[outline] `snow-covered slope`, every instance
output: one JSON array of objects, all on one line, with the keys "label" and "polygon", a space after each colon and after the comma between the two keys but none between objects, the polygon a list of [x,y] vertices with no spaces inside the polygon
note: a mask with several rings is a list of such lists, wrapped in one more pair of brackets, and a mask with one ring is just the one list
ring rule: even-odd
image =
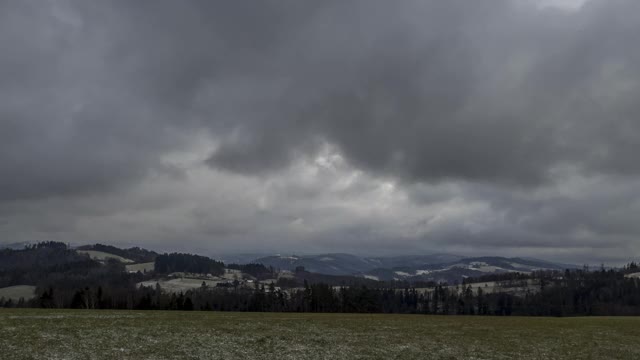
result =
[{"label": "snow-covered slope", "polygon": [[448,263],[415,265],[395,267],[390,269],[386,268],[375,269],[364,273],[363,276],[374,276],[381,280],[403,280],[444,281],[449,282],[462,279],[464,277],[476,277],[488,274],[512,272],[527,273],[538,270],[563,270],[567,265],[560,265],[541,260],[517,258],[493,257],[479,257],[477,258],[462,258]]},{"label": "snow-covered slope", "polygon": [[467,277],[476,277],[484,274],[510,272],[528,272],[545,269],[562,270],[565,266],[540,260],[532,259],[496,257],[487,257],[465,258],[460,256],[445,254],[402,256],[369,258],[346,254],[299,255],[276,255],[255,259],[254,262],[280,269],[293,271],[298,267],[304,267],[306,271],[331,275],[359,275],[370,279],[391,280],[411,279],[420,280],[438,280]]},{"label": "snow-covered slope", "polygon": [[302,266],[307,271],[330,275],[349,275],[362,273],[375,268],[379,266],[379,263],[366,258],[362,258],[354,255],[337,253],[332,254],[310,255],[305,256],[289,255],[278,255],[265,257],[253,260],[252,262],[258,263],[280,269],[293,271],[298,267]]},{"label": "snow-covered slope", "polygon": [[105,261],[108,259],[114,259],[119,261],[123,263],[133,263],[133,261],[129,259],[124,258],[120,256],[100,251],[90,250],[77,250],[78,253],[83,254],[87,254],[92,259],[101,261]]}]

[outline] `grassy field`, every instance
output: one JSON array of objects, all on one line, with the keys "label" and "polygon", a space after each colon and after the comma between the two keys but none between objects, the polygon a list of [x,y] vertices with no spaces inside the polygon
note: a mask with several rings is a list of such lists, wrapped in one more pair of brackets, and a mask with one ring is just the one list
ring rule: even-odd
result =
[{"label": "grassy field", "polygon": [[155,262],[149,262],[145,263],[131,264],[125,265],[126,271],[131,272],[137,272],[139,271],[143,273],[147,272],[154,271],[155,266]]},{"label": "grassy field", "polygon": [[0,309],[0,359],[11,359],[640,359],[640,318],[593,318],[451,317],[399,315],[285,314],[196,312],[167,312]]}]

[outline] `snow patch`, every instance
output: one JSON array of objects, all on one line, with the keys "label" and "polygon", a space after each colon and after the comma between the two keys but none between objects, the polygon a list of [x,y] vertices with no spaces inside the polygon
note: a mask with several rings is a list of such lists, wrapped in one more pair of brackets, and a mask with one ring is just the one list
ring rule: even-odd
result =
[{"label": "snow patch", "polygon": [[135,261],[128,259],[124,258],[120,256],[100,251],[90,250],[76,250],[76,252],[80,254],[84,254],[88,255],[92,259],[102,261],[106,261],[109,259],[114,259],[119,261],[123,263],[128,263],[132,264]]},{"label": "snow patch", "polygon": [[299,258],[294,256],[279,256],[280,259],[296,260],[299,260]]}]

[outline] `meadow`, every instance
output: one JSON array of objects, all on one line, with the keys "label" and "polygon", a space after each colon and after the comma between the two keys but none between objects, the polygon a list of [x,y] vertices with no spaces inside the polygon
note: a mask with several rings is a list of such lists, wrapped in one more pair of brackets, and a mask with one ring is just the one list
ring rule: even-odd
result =
[{"label": "meadow", "polygon": [[195,312],[15,309],[0,309],[0,358],[5,360],[16,359],[640,359],[640,318],[623,317],[556,318],[398,315]]}]

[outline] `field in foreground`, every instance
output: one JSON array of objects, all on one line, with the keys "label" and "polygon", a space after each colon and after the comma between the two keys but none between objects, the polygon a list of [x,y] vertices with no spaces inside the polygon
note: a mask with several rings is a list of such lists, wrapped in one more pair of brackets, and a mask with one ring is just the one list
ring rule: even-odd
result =
[{"label": "field in foreground", "polygon": [[11,359],[499,359],[640,359],[640,318],[549,318],[394,315],[298,314],[133,311],[0,309],[0,359]]}]

